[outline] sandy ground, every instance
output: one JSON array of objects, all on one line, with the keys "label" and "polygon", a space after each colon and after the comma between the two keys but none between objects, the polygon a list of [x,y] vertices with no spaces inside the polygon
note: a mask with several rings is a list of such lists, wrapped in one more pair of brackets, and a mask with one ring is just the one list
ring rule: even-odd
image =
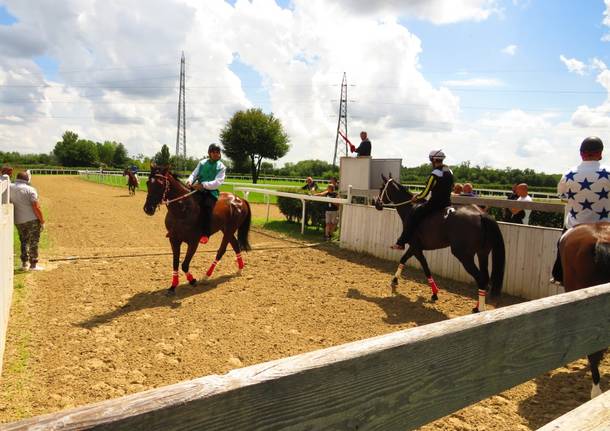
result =
[{"label": "sandy ground", "polygon": [[[25,284],[16,294],[10,321],[4,372],[0,386],[0,421],[4,422],[107,399],[210,374],[220,374],[236,368],[462,315],[470,313],[476,290],[471,286],[439,279],[443,295],[437,304],[428,303],[429,292],[421,273],[407,270],[396,297],[386,297],[387,285],[396,264],[341,250],[335,245],[309,246],[262,231],[251,231],[251,241],[255,250],[247,254],[244,275],[235,277],[234,253],[227,252],[212,281],[192,287],[183,283],[174,298],[164,296],[171,279],[171,255],[163,226],[164,210],[150,218],[143,213],[144,193],[129,198],[125,189],[89,183],[73,177],[40,177],[34,179],[47,214],[47,228],[50,246],[42,254],[45,271],[27,274]],[[591,384],[583,359],[425,426],[423,430],[533,430],[586,401]],[[205,272],[221,239],[215,236],[194,258],[191,270],[197,277]],[[610,362],[605,358],[602,385],[607,386]],[[255,205],[255,215],[263,217],[267,208]],[[54,260],[73,257],[81,259]]]}]

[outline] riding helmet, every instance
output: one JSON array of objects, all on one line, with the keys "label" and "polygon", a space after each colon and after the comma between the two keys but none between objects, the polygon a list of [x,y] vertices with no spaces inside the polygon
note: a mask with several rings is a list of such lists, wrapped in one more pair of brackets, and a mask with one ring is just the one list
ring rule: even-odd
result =
[{"label": "riding helmet", "polygon": [[220,146],[215,143],[213,143],[209,145],[208,149],[208,153],[211,152],[216,151],[220,152],[221,150]]},{"label": "riding helmet", "polygon": [[431,161],[434,160],[444,160],[446,156],[442,150],[431,150],[429,154],[429,158]]},{"label": "riding helmet", "polygon": [[598,137],[594,136],[586,137],[581,144],[580,148],[580,152],[601,152],[603,149],[603,144],[602,140]]}]

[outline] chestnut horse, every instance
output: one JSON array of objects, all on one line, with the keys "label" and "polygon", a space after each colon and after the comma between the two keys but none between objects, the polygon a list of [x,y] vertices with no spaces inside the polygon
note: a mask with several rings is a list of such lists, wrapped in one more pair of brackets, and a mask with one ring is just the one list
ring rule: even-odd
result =
[{"label": "chestnut horse", "polygon": [[[437,301],[439,289],[432,276],[423,251],[450,247],[452,253],[462,264],[464,268],[474,279],[478,286],[478,301],[472,312],[485,311],[485,299],[491,283],[490,298],[498,298],[501,292],[505,266],[505,248],[502,234],[496,221],[474,205],[466,205],[445,213],[441,211],[432,214],[418,226],[391,282],[392,293],[394,294],[401,272],[410,257],[415,256],[421,265],[427,278],[432,291],[431,301]],[[412,193],[394,179],[382,176],[383,182],[379,197],[374,201],[376,209],[381,210],[385,207],[395,207],[404,224],[408,222],[413,207],[411,203]],[[492,268],[491,279],[488,270],[489,253],[492,253]],[[474,260],[475,254],[478,258],[479,266],[477,267]]]},{"label": "chestnut horse", "polygon": [[129,194],[130,196],[134,196],[139,185],[139,181],[138,180],[137,175],[130,170],[129,169],[125,169],[123,173],[123,176],[127,176],[128,178],[128,184]]},{"label": "chestnut horse", "polygon": [[[566,292],[610,282],[610,222],[600,222],[599,223],[581,224],[567,231],[560,240],[559,245],[561,260],[563,268],[563,282]],[[588,355],[588,359],[593,381],[591,393],[592,398],[601,394],[599,366],[606,349]]]},{"label": "chestnut horse", "polygon": [[[152,167],[147,183],[147,196],[144,206],[144,212],[152,217],[160,204],[166,204],[168,211],[165,219],[165,223],[173,254],[173,268],[172,283],[167,293],[174,294],[179,281],[178,270],[180,255],[180,249],[183,242],[187,244],[187,251],[182,264],[182,269],[188,281],[192,285],[196,284],[196,280],[189,271],[190,262],[197,249],[202,232],[201,210],[198,199],[194,195],[195,191],[191,191],[172,174],[166,167]],[[206,273],[205,278],[212,276],[215,268],[226,251],[229,242],[237,255],[238,274],[244,266],[241,250],[250,250],[248,238],[251,220],[251,210],[248,202],[230,193],[221,192],[213,211],[211,233],[221,231],[223,235],[222,242],[216,254],[216,258]],[[237,230],[237,238],[234,237]]]}]

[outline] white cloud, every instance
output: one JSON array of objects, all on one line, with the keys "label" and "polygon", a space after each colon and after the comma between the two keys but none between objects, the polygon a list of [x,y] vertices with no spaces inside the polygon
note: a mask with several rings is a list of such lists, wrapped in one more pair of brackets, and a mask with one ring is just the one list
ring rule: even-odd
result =
[{"label": "white cloud", "polygon": [[495,78],[468,78],[470,79],[456,80],[447,80],[442,82],[442,86],[443,85],[450,87],[496,87],[505,85],[503,81]]},{"label": "white cloud", "polygon": [[585,74],[586,66],[584,63],[574,58],[569,59],[567,58],[562,54],[561,53],[560,58],[560,59],[568,69],[571,73],[572,72],[576,73],[580,75],[584,75]]},{"label": "white cloud", "polygon": [[516,53],[518,47],[516,46],[518,45],[511,44],[502,49],[501,52],[511,56],[514,56]]},{"label": "white cloud", "polygon": [[[603,14],[604,17],[602,22],[604,26],[610,27],[610,0],[604,0],[606,8]],[[610,42],[610,33],[607,33],[602,36],[601,40],[604,42]]]}]

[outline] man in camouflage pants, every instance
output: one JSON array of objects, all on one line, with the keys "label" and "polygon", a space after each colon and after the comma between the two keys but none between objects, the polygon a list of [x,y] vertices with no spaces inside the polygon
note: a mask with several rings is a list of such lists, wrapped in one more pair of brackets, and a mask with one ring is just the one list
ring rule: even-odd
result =
[{"label": "man in camouflage pants", "polygon": [[16,177],[15,183],[11,185],[10,199],[14,206],[14,221],[18,232],[21,245],[21,258],[23,270],[28,270],[28,261],[30,270],[38,270],[43,269],[37,265],[38,261],[38,249],[40,234],[44,227],[44,218],[38,200],[38,194],[35,188],[28,184],[29,177],[26,172],[19,172]]}]

